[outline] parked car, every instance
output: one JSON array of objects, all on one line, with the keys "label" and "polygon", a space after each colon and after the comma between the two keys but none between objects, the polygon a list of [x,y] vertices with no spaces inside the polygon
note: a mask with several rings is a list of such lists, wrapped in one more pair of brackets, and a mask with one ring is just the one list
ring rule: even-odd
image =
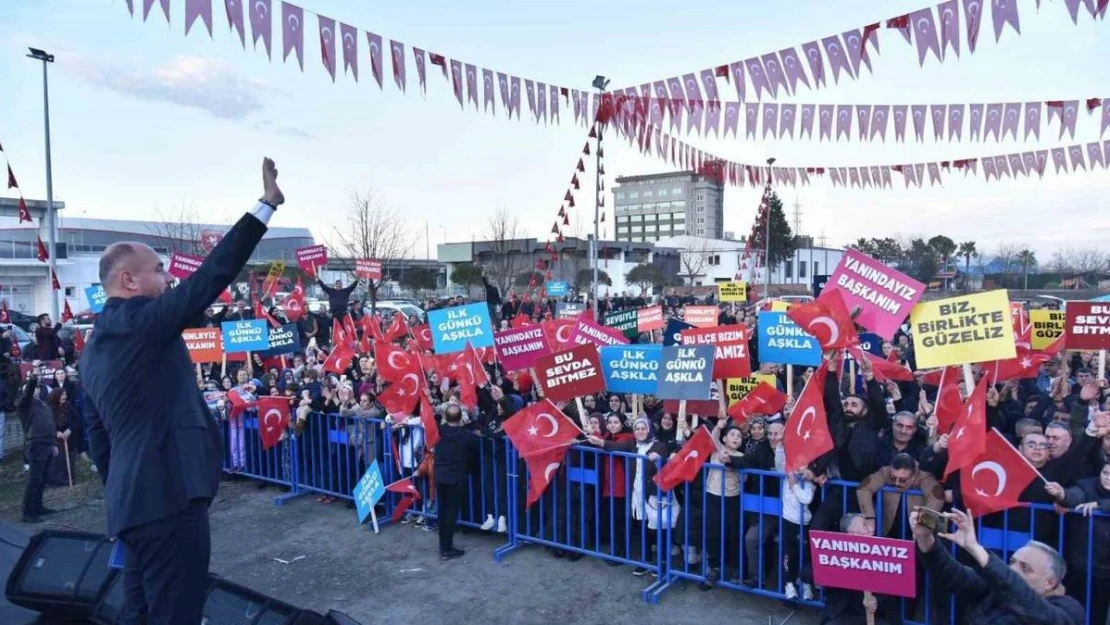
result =
[{"label": "parked car", "polygon": [[10,329],[13,333],[12,341],[18,344],[21,354],[28,354],[32,348],[33,342],[30,335],[22,328],[17,325],[11,324],[6,324],[0,327],[5,331]]},{"label": "parked car", "polygon": [[[422,320],[424,319],[425,311],[417,306],[405,302],[389,301],[380,301],[376,303],[376,308],[379,314],[384,318],[390,318],[395,314],[400,313],[405,315],[406,319],[410,318],[414,316]],[[363,308],[364,311],[369,311],[370,307],[368,303]]]},{"label": "parked car", "polygon": [[11,323],[20,328],[26,332],[29,332],[32,324],[37,323],[35,316],[16,310],[9,310],[9,319]]}]

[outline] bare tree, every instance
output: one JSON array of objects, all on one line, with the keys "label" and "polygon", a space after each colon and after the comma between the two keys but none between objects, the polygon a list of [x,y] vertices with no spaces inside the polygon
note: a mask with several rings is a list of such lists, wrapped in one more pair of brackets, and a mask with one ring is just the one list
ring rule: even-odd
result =
[{"label": "bare tree", "polygon": [[1024,244],[1003,243],[999,245],[994,255],[994,259],[998,262],[1000,273],[1008,280],[1011,276],[1016,277],[1020,272],[1022,266],[1020,260],[1021,251],[1025,248]]},{"label": "bare tree", "polygon": [[1082,275],[1099,272],[1106,271],[1110,257],[1107,253],[1095,248],[1068,248],[1054,253],[1048,266],[1053,270],[1062,274],[1067,273]]},{"label": "bare tree", "polygon": [[411,230],[401,218],[397,210],[382,203],[370,188],[362,195],[353,191],[345,221],[334,228],[331,248],[336,255],[356,259],[373,259],[381,262],[383,271],[382,279],[365,280],[371,303],[371,311],[375,313],[378,290],[387,278],[387,269],[391,262],[410,257],[415,241]]},{"label": "bare tree", "polygon": [[688,285],[693,286],[696,277],[700,276],[708,261],[711,251],[708,247],[707,239],[696,237],[686,237],[686,248],[680,251],[680,276],[688,279]]},{"label": "bare tree", "polygon": [[518,218],[503,207],[489,219],[485,236],[489,244],[490,258],[482,263],[489,277],[503,294],[507,293],[517,276],[534,268],[534,262]]},{"label": "bare tree", "polygon": [[199,214],[191,202],[181,204],[170,209],[155,209],[154,218],[146,223],[148,233],[157,239],[157,246],[165,249],[167,254],[175,253],[202,256],[207,253],[202,241],[204,232],[209,228],[201,222]]}]

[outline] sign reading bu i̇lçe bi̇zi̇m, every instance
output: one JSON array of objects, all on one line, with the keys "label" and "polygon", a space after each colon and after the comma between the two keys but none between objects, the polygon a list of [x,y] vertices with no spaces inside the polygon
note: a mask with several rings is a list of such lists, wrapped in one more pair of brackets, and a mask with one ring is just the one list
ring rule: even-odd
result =
[{"label": "sign reading bu i\u0307l\u00e7e bi\u0307zi\u0307m", "polygon": [[600,356],[605,378],[607,390],[611,392],[638,394],[654,394],[658,388],[659,372],[661,367],[662,345],[644,345],[610,346],[601,348]]},{"label": "sign reading bu i\u0307l\u00e7e bi\u0307zi\u0307m", "polygon": [[714,346],[671,346],[663,348],[662,361],[662,374],[659,381],[657,396],[663,399],[692,400],[711,400],[712,377],[714,354]]},{"label": "sign reading bu i\u0307l\u00e7e bi\u0307zi\u0307m", "polygon": [[1065,312],[1039,309],[1030,311],[1030,321],[1032,325],[1030,348],[1034,350],[1043,350],[1049,347],[1065,332],[1066,320]]},{"label": "sign reading bu i\u0307l\u00e7e bi\u0307zi\u0307m", "polygon": [[494,340],[488,307],[484,302],[431,311],[427,314],[433,337],[434,348],[437,355],[462,351],[468,341],[476,348],[494,347]]},{"label": "sign reading bu i\u0307l\u00e7e bi\u0307zi\u0307m", "polygon": [[1095,350],[1110,349],[1110,303],[1073,301],[1066,304],[1065,348],[1072,350]]},{"label": "sign reading bu i\u0307l\u00e7e bi\u0307zi\u0307m", "polygon": [[915,306],[910,316],[916,363],[919,369],[935,368],[944,366],[1016,358],[1016,351],[1008,296],[1005,289],[987,292],[921,303]]},{"label": "sign reading bu i\u0307l\u00e7e bi\u0307zi\u0307m", "polygon": [[746,327],[740,324],[710,328],[703,328],[687,330],[681,333],[683,345],[707,345],[715,347],[715,362],[712,375],[714,379],[743,378],[751,375],[751,365],[748,350],[748,339]]},{"label": "sign reading bu i\u0307l\u00e7e bi\u0307zi\u0307m", "polygon": [[855,250],[847,249],[826,287],[840,290],[849,311],[859,306],[862,310],[855,320],[860,325],[890,340],[914,305],[921,297],[924,290],[923,284]]},{"label": "sign reading bu i\u0307l\u00e7e bi\u0307zi\u0307m", "polygon": [[537,359],[535,365],[537,377],[546,398],[555,401],[568,401],[580,396],[605,391],[605,381],[597,347],[592,344],[584,344],[568,350],[551,354]]},{"label": "sign reading bu i\u0307l\u00e7e bi\u0307zi\u0307m", "polygon": [[506,371],[526,370],[533,366],[537,358],[550,354],[552,350],[543,326],[538,324],[498,332],[494,334],[498,360]]}]

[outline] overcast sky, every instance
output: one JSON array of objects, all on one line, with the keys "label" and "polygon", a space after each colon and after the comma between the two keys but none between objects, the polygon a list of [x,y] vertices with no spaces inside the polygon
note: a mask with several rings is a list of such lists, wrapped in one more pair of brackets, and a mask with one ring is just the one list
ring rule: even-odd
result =
[{"label": "overcast sky", "polygon": [[[384,91],[371,79],[365,39],[360,42],[360,83],[340,72],[334,85],[321,65],[315,18],[307,15],[305,70],[281,61],[280,36],[275,32],[272,62],[248,43],[245,51],[227,26],[222,2],[216,0],[213,39],[199,23],[185,38],[183,0],[174,0],[170,27],[156,6],[147,22],[129,16],[122,0],[3,0],[0,10],[0,137],[28,198],[45,197],[41,66],[24,57],[28,44],[57,54],[50,80],[55,193],[71,216],[144,219],[191,203],[211,221],[231,221],[259,195],[258,164],[263,154],[276,158],[288,202],[276,225],[309,227],[319,239],[344,218],[352,191],[370,189],[401,213],[418,235],[417,254],[443,240],[482,238],[489,215],[504,206],[519,216],[532,236],[545,238],[583,144],[584,133],[563,104],[563,124],[546,127],[524,119],[508,121],[498,103],[498,116],[460,109],[437,67],[429,67],[427,96],[420,95],[408,49],[408,94],[396,90],[386,58]],[[698,70],[803,43],[927,6],[922,0],[748,2],[639,0],[531,2],[504,0],[385,2],[366,0],[303,0],[304,8],[452,58],[551,84],[587,89],[599,72],[623,87]],[[1002,242],[1027,243],[1045,260],[1058,248],[1103,245],[1110,233],[1110,173],[1099,171],[997,183],[948,174],[943,188],[904,189],[898,176],[893,190],[833,189],[826,179],[808,188],[779,190],[788,207],[801,203],[801,231],[840,246],[862,236],[946,234],[958,241],[973,240],[988,253]],[[1110,96],[1110,21],[1093,21],[1082,9],[1078,26],[1072,24],[1063,0],[1020,0],[1022,35],[1007,29],[997,44],[988,18],[974,55],[964,53],[941,64],[930,55],[919,68],[916,53],[895,31],[880,31],[881,54],[873,57],[874,73],[814,92],[803,88],[787,102],[885,104],[1016,102]],[[953,142],[899,143],[874,143],[685,138],[696,147],[739,161],[760,162],[772,155],[783,165],[846,166],[967,158],[1097,141],[1099,120],[1082,112],[1075,139],[1056,140],[1055,121],[1038,143]],[[663,163],[611,140],[605,148],[608,188],[616,176],[668,171]],[[742,235],[749,230],[760,191],[728,188],[725,203],[725,229]],[[589,228],[586,212],[572,216],[572,231]],[[721,80],[722,95],[735,100],[735,91]]]}]

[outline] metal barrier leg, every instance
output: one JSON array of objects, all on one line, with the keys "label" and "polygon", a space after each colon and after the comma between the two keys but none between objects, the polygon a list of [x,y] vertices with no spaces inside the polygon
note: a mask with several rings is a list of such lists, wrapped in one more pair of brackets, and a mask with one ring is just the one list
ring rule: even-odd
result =
[{"label": "metal barrier leg", "polygon": [[288,501],[303,494],[299,486],[299,468],[298,437],[294,436],[288,436],[281,444],[289,446],[290,457],[289,492],[275,497],[272,502],[276,506],[284,505]]},{"label": "metal barrier leg", "polygon": [[504,439],[507,447],[506,456],[506,465],[507,509],[506,516],[508,525],[507,542],[502,546],[494,550],[494,560],[499,563],[508,555],[520,547],[520,543],[517,536],[518,523],[522,512],[518,505],[518,489],[520,485],[519,465],[515,449],[508,445],[508,439]]}]

